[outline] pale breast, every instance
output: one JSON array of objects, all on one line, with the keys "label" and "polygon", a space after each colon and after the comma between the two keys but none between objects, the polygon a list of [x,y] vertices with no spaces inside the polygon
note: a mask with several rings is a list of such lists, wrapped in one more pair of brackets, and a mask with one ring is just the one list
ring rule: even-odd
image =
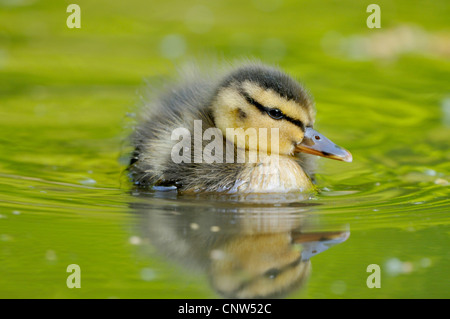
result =
[{"label": "pale breast", "polygon": [[248,164],[245,170],[240,174],[234,190],[238,192],[250,193],[289,192],[305,192],[313,190],[314,187],[309,177],[295,160],[286,156],[277,156],[273,155],[269,156],[260,157],[258,163]]}]

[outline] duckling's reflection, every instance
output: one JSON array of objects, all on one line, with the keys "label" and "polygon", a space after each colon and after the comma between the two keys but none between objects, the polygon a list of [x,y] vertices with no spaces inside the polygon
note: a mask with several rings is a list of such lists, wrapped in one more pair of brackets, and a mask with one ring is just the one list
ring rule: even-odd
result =
[{"label": "duckling's reflection", "polygon": [[271,298],[282,297],[301,288],[309,277],[311,266],[310,258],[334,245],[345,241],[350,233],[341,226],[339,231],[320,231],[319,215],[313,213],[314,206],[299,203],[255,204],[237,201],[233,203],[229,201],[198,201],[151,197],[141,200],[141,195],[138,202],[131,204],[132,209],[140,216],[141,237],[148,238],[161,254],[183,265],[203,270],[208,275],[211,285],[217,293],[226,298]]}]

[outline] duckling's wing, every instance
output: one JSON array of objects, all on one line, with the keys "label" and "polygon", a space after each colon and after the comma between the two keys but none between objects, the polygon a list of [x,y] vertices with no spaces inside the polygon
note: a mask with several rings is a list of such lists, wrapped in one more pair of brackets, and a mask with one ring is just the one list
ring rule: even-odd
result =
[{"label": "duckling's wing", "polygon": [[[171,154],[174,147],[180,140],[172,140],[172,134],[176,128],[187,128],[191,134],[191,150],[194,150],[195,139],[201,139],[202,150],[210,141],[203,141],[203,132],[207,129],[215,126],[210,107],[211,100],[219,83],[217,79],[208,75],[195,72],[185,73],[180,82],[167,87],[163,93],[151,99],[147,100],[143,108],[143,115],[133,137],[133,143],[135,147],[130,163],[129,170],[132,178],[136,185],[141,186],[166,185],[174,185],[178,187],[216,191],[221,188],[228,189],[235,183],[239,168],[232,164],[220,163],[194,163],[194,151],[192,151],[191,163],[175,163],[172,159]],[[194,120],[200,120],[202,124],[201,136],[194,134]],[[227,148],[225,139],[220,134],[223,145],[223,156],[226,157],[226,151],[234,151],[234,146]]]}]

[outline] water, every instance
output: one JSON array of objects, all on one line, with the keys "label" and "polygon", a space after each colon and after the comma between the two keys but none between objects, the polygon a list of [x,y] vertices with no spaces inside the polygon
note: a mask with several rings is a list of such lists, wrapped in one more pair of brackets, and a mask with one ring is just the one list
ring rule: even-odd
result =
[{"label": "water", "polygon": [[[0,4],[2,17],[0,39],[0,269],[0,298],[210,298],[271,295],[290,298],[449,298],[449,225],[450,137],[448,2],[379,2],[383,15],[382,30],[367,30],[365,8],[350,2],[322,4],[330,10],[319,10],[313,2],[268,2],[267,7],[251,4],[201,3],[200,8],[180,2],[158,3],[158,11],[148,3],[129,2],[126,6],[107,2],[79,3],[83,13],[82,29],[72,31],[65,26],[65,7],[48,2],[7,2]],[[306,198],[297,195],[256,197],[218,196],[177,196],[174,192],[138,193],[131,189],[124,171],[129,148],[127,136],[131,131],[144,77],[152,84],[173,73],[175,64],[187,56],[202,57],[207,52],[231,58],[252,55],[277,64],[303,81],[315,97],[318,111],[316,127],[320,132],[352,152],[354,160],[352,164],[320,159],[318,173],[319,194]],[[81,289],[67,289],[67,265],[78,264],[81,269]],[[367,288],[368,265],[380,265],[381,288]],[[191,18],[203,12],[208,18]],[[177,51],[166,51],[175,42]]]}]

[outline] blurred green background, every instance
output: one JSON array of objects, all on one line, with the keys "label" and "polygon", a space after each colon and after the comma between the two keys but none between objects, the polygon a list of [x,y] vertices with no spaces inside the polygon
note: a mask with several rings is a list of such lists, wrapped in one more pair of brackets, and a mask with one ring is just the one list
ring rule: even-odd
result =
[{"label": "blurred green background", "polygon": [[[124,170],[130,148],[127,139],[146,83],[158,82],[173,75],[178,65],[189,59],[226,61],[251,57],[279,66],[303,82],[315,97],[318,111],[317,124],[321,132],[353,153],[354,163],[350,165],[321,160],[319,187],[325,190],[315,199],[324,206],[316,214],[337,224],[348,224],[352,235],[348,241],[314,258],[312,275],[306,288],[289,296],[293,298],[387,298],[448,297],[449,240],[450,83],[450,5],[448,1],[376,1],[381,8],[381,29],[369,29],[366,24],[368,1],[290,1],[286,0],[220,1],[76,1],[81,9],[81,29],[69,29],[66,24],[68,1],[0,0],[0,297],[5,298],[185,298],[216,297],[202,274],[186,274],[182,266],[173,264],[153,250],[142,255],[132,238],[139,221],[130,211],[129,204],[140,200],[131,197]],[[384,283],[381,289],[367,289],[365,266],[373,263],[383,264]],[[83,276],[81,289],[67,289],[65,268],[72,263],[80,264]]]}]

